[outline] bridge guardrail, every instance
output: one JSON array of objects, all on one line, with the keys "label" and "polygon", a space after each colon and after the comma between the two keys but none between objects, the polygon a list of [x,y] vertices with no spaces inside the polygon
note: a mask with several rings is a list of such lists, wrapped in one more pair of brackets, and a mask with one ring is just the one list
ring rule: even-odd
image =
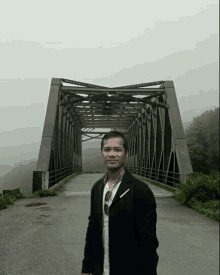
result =
[{"label": "bridge guardrail", "polygon": [[[50,188],[66,177],[77,172],[81,172],[82,171],[82,167],[80,166],[74,165],[72,166],[66,167],[51,171],[33,171],[33,184],[32,189],[33,193],[36,191],[42,190],[46,190]],[[59,171],[63,170],[65,170],[64,171],[60,173],[56,173]],[[53,174],[55,175],[50,175]]]},{"label": "bridge guardrail", "polygon": [[190,174],[180,174],[180,173],[161,170],[143,167],[141,167],[130,165],[126,165],[126,166],[129,171],[130,172],[139,175],[157,182],[160,183],[176,188],[180,185],[180,181],[186,183],[186,179],[190,178]]},{"label": "bridge guardrail", "polygon": [[[190,174],[182,174],[175,172],[171,171],[167,171],[149,168],[130,165],[124,165],[130,173],[139,175],[152,180],[159,183],[176,188],[180,185],[180,181],[185,182],[187,178],[190,178]],[[50,188],[66,177],[77,172],[83,172],[83,167],[75,165],[66,167],[51,171],[33,171],[33,192],[40,190],[46,190]]]}]

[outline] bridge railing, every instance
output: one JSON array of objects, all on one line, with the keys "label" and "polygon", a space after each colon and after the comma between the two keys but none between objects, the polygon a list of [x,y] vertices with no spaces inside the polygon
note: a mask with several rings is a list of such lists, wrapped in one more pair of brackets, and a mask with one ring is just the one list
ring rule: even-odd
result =
[{"label": "bridge railing", "polygon": [[155,169],[130,165],[126,165],[126,167],[130,173],[142,176],[146,178],[146,179],[150,179],[154,181],[174,188],[178,188],[180,184],[180,181],[184,183],[186,183],[186,179],[190,178],[190,174],[182,174],[174,172],[166,171]]},{"label": "bridge railing", "polygon": [[[147,179],[150,179],[154,181],[174,188],[178,188],[180,181],[185,182],[187,178],[190,178],[190,174],[181,174],[179,173],[149,168],[130,165],[124,165],[130,173],[138,175],[143,177]],[[74,174],[78,172],[83,172],[83,167],[75,165],[66,167],[51,171],[33,171],[33,192],[41,190],[46,190],[58,183],[65,178],[70,175]]]},{"label": "bridge railing", "polygon": [[74,174],[78,172],[82,172],[82,167],[77,165],[74,165],[70,166],[54,170],[50,171],[33,171],[33,186],[32,190],[34,194],[35,191],[43,190],[46,190],[58,183],[68,176]]},{"label": "bridge railing", "polygon": [[81,166],[74,165],[72,166],[66,167],[58,169],[53,171],[49,171],[49,187],[50,187],[59,182],[63,179],[72,174],[77,173],[75,172],[80,172],[82,171]]}]

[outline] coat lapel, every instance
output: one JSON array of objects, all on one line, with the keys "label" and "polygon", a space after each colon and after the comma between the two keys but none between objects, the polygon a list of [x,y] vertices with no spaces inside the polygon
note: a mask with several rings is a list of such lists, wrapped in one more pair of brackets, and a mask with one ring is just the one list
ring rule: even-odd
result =
[{"label": "coat lapel", "polygon": [[125,172],[119,187],[110,206],[111,209],[117,202],[120,198],[121,195],[123,194],[129,189],[128,193],[129,192],[131,192],[130,188],[130,184],[128,184],[132,182],[131,174],[126,170],[125,171]]},{"label": "coat lapel", "polygon": [[[131,182],[133,182],[132,176],[126,168],[125,171],[125,172],[119,187],[110,206],[110,209],[120,198],[120,196],[128,190]],[[98,208],[99,214],[103,214],[102,211],[102,206],[104,187],[105,187],[104,182],[105,177],[107,173],[101,178],[98,188]],[[131,192],[131,190],[127,191],[130,192]]]}]

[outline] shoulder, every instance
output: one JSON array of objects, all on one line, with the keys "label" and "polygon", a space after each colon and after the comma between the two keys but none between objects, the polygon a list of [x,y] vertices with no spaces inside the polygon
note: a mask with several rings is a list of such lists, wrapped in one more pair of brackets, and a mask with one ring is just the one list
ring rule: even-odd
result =
[{"label": "shoulder", "polygon": [[103,176],[93,184],[91,191],[92,192],[96,190],[98,190],[98,189],[103,181],[104,181],[105,175]]},{"label": "shoulder", "polygon": [[140,192],[140,196],[142,193],[143,197],[146,193],[152,192],[147,183],[147,182],[141,180],[136,178],[133,176],[134,192],[136,192],[138,195]]},{"label": "shoulder", "polygon": [[153,193],[148,184],[144,181],[138,179],[133,176],[134,192],[134,198],[137,200],[142,200],[146,202],[156,204],[155,198]]}]

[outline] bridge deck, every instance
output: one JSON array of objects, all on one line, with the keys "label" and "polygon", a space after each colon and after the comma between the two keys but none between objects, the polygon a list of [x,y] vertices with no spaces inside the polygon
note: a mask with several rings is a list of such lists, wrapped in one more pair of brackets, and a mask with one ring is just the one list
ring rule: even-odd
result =
[{"label": "bridge deck", "polygon": [[[106,173],[98,173],[96,174],[90,174],[89,176],[85,174],[77,176],[77,178],[75,178],[71,179],[69,183],[64,185],[60,191],[60,195],[72,196],[75,195],[91,195],[91,190],[92,186],[98,179],[102,178],[105,174]],[[156,198],[157,197],[171,197],[173,193],[153,185],[148,183]],[[83,185],[80,180],[77,179],[82,179],[83,181]],[[70,184],[70,182],[72,183],[74,184]],[[131,175],[135,176],[134,174]]]},{"label": "bridge deck", "polygon": [[[1,230],[0,239],[0,274],[7,274],[14,275],[21,274],[25,275],[44,274],[70,274],[79,275],[81,270],[90,205],[90,193],[92,186],[103,174],[81,174],[72,179],[62,187],[56,197],[50,197],[30,199],[22,199],[15,202],[14,205],[4,210],[0,211],[0,226]],[[210,274],[215,275],[219,274],[219,223],[211,220],[180,204],[170,197],[166,197],[170,192],[148,184],[156,196],[158,221],[157,224],[157,234],[159,241],[158,256],[159,254],[158,274],[169,275],[181,275]],[[48,204],[35,207],[24,207],[30,202],[44,202]]]}]

